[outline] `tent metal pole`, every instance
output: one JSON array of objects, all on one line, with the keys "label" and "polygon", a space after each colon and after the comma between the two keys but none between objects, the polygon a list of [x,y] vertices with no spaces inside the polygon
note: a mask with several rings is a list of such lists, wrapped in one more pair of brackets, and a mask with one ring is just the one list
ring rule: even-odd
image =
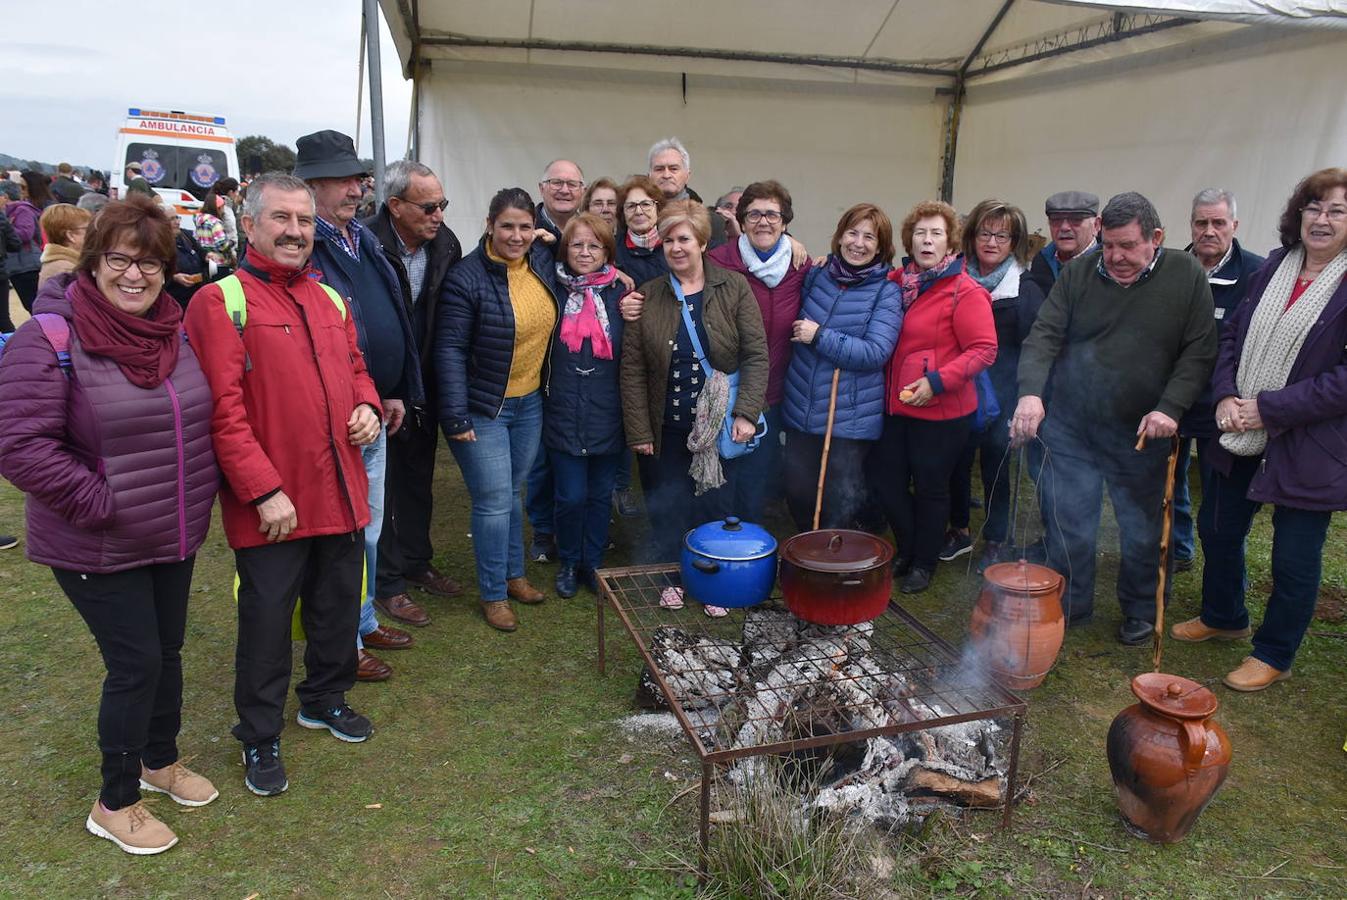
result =
[{"label": "tent metal pole", "polygon": [[1000,8],[961,65],[955,77],[955,83],[947,112],[942,163],[940,198],[948,203],[952,202],[959,127],[966,93],[966,80],[968,69],[1001,23],[1015,1],[1005,0]]},{"label": "tent metal pole", "polygon": [[384,122],[379,39],[379,13],[377,0],[363,0],[365,20],[366,53],[369,69],[371,135],[373,149],[376,207],[384,202],[384,173],[385,165]]}]

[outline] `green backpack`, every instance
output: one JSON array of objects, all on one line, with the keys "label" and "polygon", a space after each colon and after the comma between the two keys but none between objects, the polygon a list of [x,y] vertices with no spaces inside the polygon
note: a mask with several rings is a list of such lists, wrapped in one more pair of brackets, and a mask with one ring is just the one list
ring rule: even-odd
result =
[{"label": "green backpack", "polygon": [[[247,299],[240,280],[236,275],[230,275],[215,283],[221,288],[226,310],[241,340],[247,317]],[[347,316],[346,304],[339,293],[327,284],[318,281],[318,283],[336,307],[344,322]],[[252,364],[250,358],[245,351],[245,371],[252,371]]]}]

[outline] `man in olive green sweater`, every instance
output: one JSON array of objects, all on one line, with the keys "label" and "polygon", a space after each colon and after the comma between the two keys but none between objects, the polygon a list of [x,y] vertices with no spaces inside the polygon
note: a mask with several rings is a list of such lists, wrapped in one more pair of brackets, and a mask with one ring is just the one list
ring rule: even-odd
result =
[{"label": "man in olive green sweater", "polygon": [[[1117,637],[1124,644],[1144,644],[1153,632],[1167,457],[1179,420],[1207,384],[1216,358],[1217,340],[1211,292],[1202,268],[1190,254],[1162,248],[1163,232],[1154,206],[1142,195],[1130,191],[1113,197],[1102,212],[1102,248],[1065,265],[1023,346],[1018,373],[1020,399],[1011,422],[1012,440],[1020,444],[1039,436],[1048,452],[1039,487],[1050,565],[1068,580],[1062,604],[1071,624],[1088,621],[1093,614],[1096,548],[1103,489],[1106,484],[1119,526],[1121,552],[1117,591],[1124,618]],[[1045,413],[1042,398],[1050,383],[1053,408]],[[1133,449],[1139,436],[1148,442],[1142,450]]]}]

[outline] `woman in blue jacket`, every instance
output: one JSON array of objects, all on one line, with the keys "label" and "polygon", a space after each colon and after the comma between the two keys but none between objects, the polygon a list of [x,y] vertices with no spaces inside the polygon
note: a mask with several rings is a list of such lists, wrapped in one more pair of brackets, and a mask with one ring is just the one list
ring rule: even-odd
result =
[{"label": "woman in blue jacket", "polygon": [[558,320],[552,252],[535,239],[535,212],[532,199],[522,188],[501,189],[491,201],[485,232],[477,248],[450,271],[436,313],[434,348],[441,424],[472,499],[471,524],[480,598],[487,623],[501,631],[514,631],[518,624],[509,600],[535,605],[545,597],[525,579],[520,491],[539,450],[542,426],[542,395],[547,376],[546,363]]},{"label": "woman in blue jacket", "polygon": [[551,346],[550,373],[544,401],[544,443],[555,478],[555,524],[560,566],[554,585],[559,596],[574,597],[578,582],[597,591],[594,570],[600,566],[609,526],[609,507],[618,467],[626,453],[619,383],[619,357],[623,324],[617,303],[625,290],[612,263],[616,251],[613,233],[605,221],[588,212],[574,216],[562,230],[555,267],[557,296],[562,309],[561,322]]},{"label": "woman in blue jacket", "polygon": [[891,220],[875,205],[862,203],[848,209],[837,225],[826,264],[810,271],[803,288],[800,318],[793,323],[792,339],[796,346],[786,375],[784,405],[786,443],[784,467],[787,504],[798,529],[811,528],[834,369],[841,370],[820,525],[826,528],[853,527],[867,495],[864,473],[866,457],[882,431],[885,406],[884,366],[893,353],[902,321],[900,288],[887,278],[895,252]]}]

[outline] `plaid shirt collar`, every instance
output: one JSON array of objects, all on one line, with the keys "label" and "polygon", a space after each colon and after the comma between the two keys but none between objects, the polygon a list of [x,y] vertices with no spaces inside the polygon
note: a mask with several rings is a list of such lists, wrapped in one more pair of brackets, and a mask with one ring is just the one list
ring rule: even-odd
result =
[{"label": "plaid shirt collar", "polygon": [[346,232],[332,224],[320,216],[316,216],[316,238],[337,244],[350,258],[358,262],[360,261],[359,244],[364,226],[354,217],[347,226],[354,243],[347,239]]},{"label": "plaid shirt collar", "polygon": [[[1164,253],[1164,247],[1158,247],[1152,260],[1130,285],[1121,285],[1126,288],[1137,286],[1149,278]],[[1104,256],[1101,251],[1097,267],[1098,274],[1107,281],[1117,283],[1115,279],[1107,272],[1104,261]]]}]

